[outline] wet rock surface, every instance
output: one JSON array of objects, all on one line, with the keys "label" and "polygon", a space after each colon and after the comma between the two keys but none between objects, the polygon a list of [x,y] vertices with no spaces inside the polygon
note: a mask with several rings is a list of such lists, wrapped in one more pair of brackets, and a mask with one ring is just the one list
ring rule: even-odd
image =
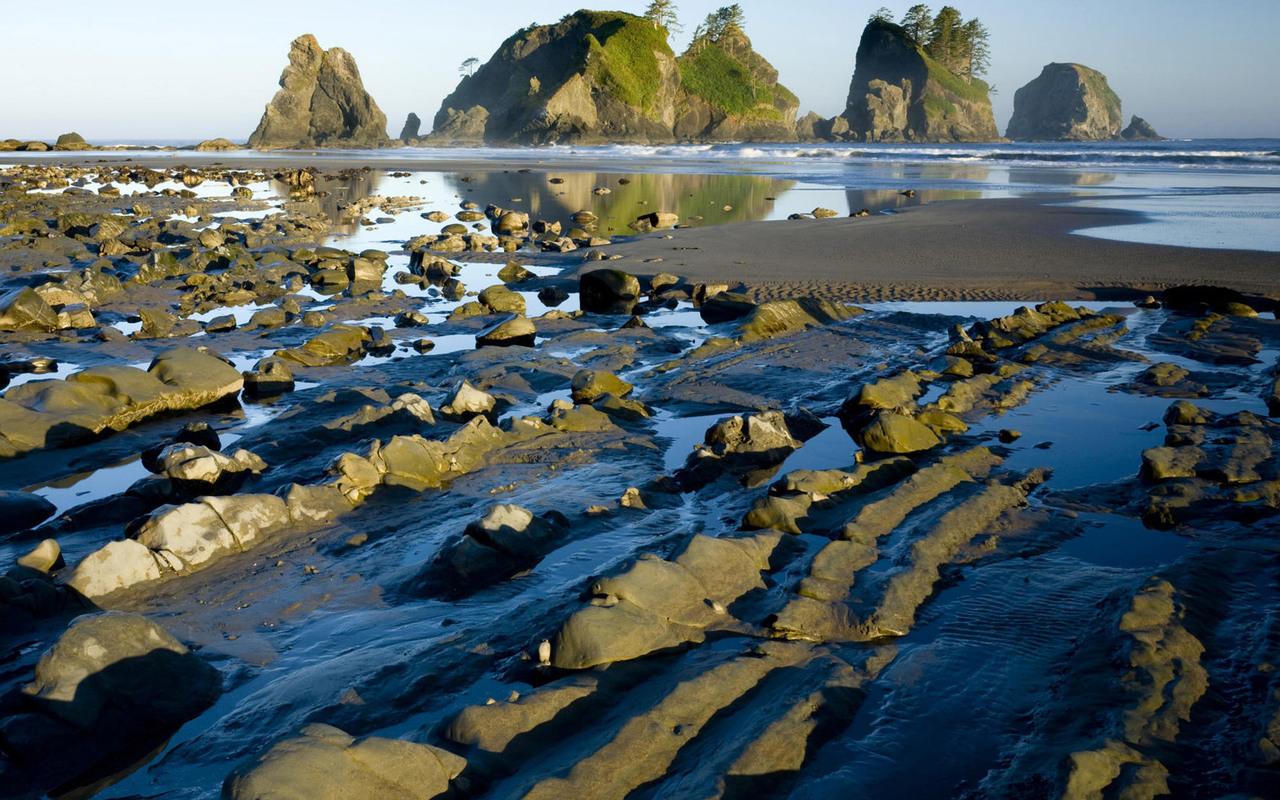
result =
[{"label": "wet rock surface", "polygon": [[33,167],[4,171],[0,247],[16,268],[5,279],[43,322],[0,330],[11,382],[0,399],[0,505],[7,521],[0,542],[0,783],[14,796],[349,797],[954,797],[1269,796],[1280,751],[1277,607],[1277,323],[1269,307],[1205,287],[1178,288],[1148,309],[1052,304],[949,317],[928,306],[862,309],[804,296],[760,300],[730,284],[694,285],[674,274],[643,279],[541,244],[590,239],[588,208],[525,221],[460,193],[454,212],[360,190],[365,174]]}]

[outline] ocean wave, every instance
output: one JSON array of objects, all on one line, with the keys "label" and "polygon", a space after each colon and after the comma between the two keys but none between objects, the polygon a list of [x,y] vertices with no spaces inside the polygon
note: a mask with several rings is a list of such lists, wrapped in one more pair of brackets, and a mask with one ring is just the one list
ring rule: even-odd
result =
[{"label": "ocean wave", "polygon": [[1128,144],[1106,143],[1009,145],[1005,144],[941,145],[885,144],[825,144],[803,145],[738,143],[715,144],[556,146],[547,149],[558,150],[578,156],[686,161],[710,161],[783,162],[796,159],[836,162],[958,163],[1009,166],[1066,165],[1088,167],[1236,167],[1280,170],[1280,153],[1273,140],[1237,147],[1223,146],[1220,142],[1198,148],[1186,140],[1169,140],[1161,143]]}]

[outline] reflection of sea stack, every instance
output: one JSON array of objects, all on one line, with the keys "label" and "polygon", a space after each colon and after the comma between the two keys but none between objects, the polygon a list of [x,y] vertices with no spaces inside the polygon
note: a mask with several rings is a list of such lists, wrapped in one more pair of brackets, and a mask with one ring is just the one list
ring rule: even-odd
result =
[{"label": "reflection of sea stack", "polygon": [[340,48],[322,49],[313,35],[305,34],[292,41],[288,63],[280,78],[280,89],[268,104],[257,128],[249,138],[248,145],[256,149],[314,147],[377,147],[386,143],[386,117],[364,88],[354,57]]}]

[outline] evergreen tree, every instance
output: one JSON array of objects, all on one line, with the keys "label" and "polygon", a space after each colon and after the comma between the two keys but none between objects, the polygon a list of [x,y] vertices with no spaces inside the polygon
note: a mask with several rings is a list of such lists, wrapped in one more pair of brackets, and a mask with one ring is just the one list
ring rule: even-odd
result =
[{"label": "evergreen tree", "polygon": [[989,31],[979,19],[975,18],[965,23],[963,27],[964,38],[968,49],[968,72],[967,77],[972,78],[982,76],[986,74],[990,65]]},{"label": "evergreen tree", "polygon": [[963,75],[966,60],[963,43],[963,19],[957,8],[950,6],[943,6],[934,19],[926,49],[931,56],[949,70]]},{"label": "evergreen tree", "polygon": [[734,33],[743,34],[745,27],[745,13],[739,4],[734,4],[719,9],[709,14],[694,32],[694,43],[709,42],[717,42],[727,34]]},{"label": "evergreen tree", "polygon": [[656,25],[664,27],[673,32],[679,32],[682,28],[678,21],[678,8],[674,0],[652,0],[643,16],[651,21]]},{"label": "evergreen tree", "polygon": [[893,22],[893,17],[892,12],[889,8],[882,6],[868,18],[868,24],[878,22]]},{"label": "evergreen tree", "polygon": [[930,8],[923,4],[917,4],[908,9],[902,18],[900,23],[908,35],[917,45],[922,46],[926,45],[932,33],[934,21]]}]

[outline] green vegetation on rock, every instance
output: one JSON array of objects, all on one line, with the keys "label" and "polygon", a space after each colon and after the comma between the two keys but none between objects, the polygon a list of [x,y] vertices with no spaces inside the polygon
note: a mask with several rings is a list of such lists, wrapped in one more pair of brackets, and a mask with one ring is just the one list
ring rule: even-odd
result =
[{"label": "green vegetation on rock", "polygon": [[772,119],[782,119],[782,114],[774,105],[775,99],[780,98],[789,103],[798,103],[796,96],[783,86],[758,80],[744,64],[717,43],[708,43],[685,54],[679,60],[680,72],[685,88],[711,105],[728,113],[742,115],[757,113]]},{"label": "green vegetation on rock", "polygon": [[743,30],[741,10],[731,6],[712,14],[700,29],[689,51],[677,60],[667,40],[675,15],[671,4],[658,4],[644,17],[617,11],[577,11],[553,25],[531,25],[507,39],[484,65],[464,78],[435,115],[434,136],[439,140],[538,143],[565,141],[625,141],[658,142],[680,139],[745,139],[794,140],[798,99],[778,83],[777,70],[754,51]]},{"label": "green vegetation on rock", "polygon": [[580,11],[575,15],[585,21],[590,30],[585,36],[586,48],[583,66],[587,75],[594,77],[624,102],[640,109],[650,116],[655,112],[662,76],[658,60],[658,53],[673,57],[665,29],[641,18],[621,12]]}]

